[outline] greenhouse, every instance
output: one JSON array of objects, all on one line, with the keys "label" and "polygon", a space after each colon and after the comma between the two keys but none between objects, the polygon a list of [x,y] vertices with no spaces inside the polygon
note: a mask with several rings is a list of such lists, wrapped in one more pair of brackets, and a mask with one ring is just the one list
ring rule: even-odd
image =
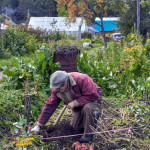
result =
[{"label": "greenhouse", "polygon": [[[83,18],[77,17],[75,22],[73,23],[74,22],[69,23],[67,22],[66,17],[31,17],[30,19],[28,28],[38,29],[42,30],[46,30],[48,32],[53,32],[58,31],[64,33],[68,34],[67,35],[71,34],[72,35],[78,35],[79,26],[81,22],[81,19]],[[87,31],[87,26],[85,22],[85,20],[83,20],[83,23],[81,27],[81,31],[82,33],[86,31]]]}]

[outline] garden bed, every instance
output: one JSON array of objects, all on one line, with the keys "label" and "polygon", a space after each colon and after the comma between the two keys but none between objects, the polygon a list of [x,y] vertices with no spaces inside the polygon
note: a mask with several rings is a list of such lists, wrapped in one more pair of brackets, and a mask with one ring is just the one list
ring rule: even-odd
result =
[{"label": "garden bed", "polygon": [[[147,124],[148,120],[147,119],[147,123],[145,119],[145,123],[139,122],[139,126],[135,121],[133,116],[129,112],[129,114],[122,109],[124,108],[119,108],[117,109],[112,106],[114,105],[105,101],[102,103],[102,107],[100,117],[97,124],[97,128],[95,130],[93,127],[93,132],[100,132],[96,134],[95,133],[93,140],[87,144],[85,145],[92,145],[94,148],[94,150],[111,150],[127,148],[135,149],[139,149],[143,148],[143,150],[146,150],[150,148],[150,144],[146,143],[143,142],[144,138],[146,138],[146,134],[144,134],[144,130],[143,130],[142,126]],[[75,142],[80,138],[82,133],[78,131],[75,131],[70,125],[70,115],[65,115],[62,120],[58,125],[54,127],[53,125],[47,126],[42,129],[39,134],[43,136],[43,142],[47,145],[46,148],[53,150],[53,149],[62,150],[73,150],[72,145]],[[132,105],[133,101],[129,101],[124,104],[124,107],[128,107],[128,105]],[[70,135],[74,135],[77,134],[77,136],[63,137],[64,136]],[[131,129],[131,135],[129,132],[130,127]],[[108,132],[102,132],[104,131],[110,131]],[[55,138],[53,140],[53,137],[57,137]]]}]

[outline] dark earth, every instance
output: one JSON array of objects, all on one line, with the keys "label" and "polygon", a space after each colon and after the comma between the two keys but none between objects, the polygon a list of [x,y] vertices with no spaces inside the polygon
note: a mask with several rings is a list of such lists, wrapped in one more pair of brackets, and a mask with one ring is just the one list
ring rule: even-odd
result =
[{"label": "dark earth", "polygon": [[[75,131],[70,125],[70,121],[68,120],[64,120],[56,126],[50,126],[46,128],[43,128],[39,134],[43,136],[43,138],[54,137],[64,136],[69,135],[81,134],[84,132],[79,131]],[[78,135],[80,136],[68,137],[56,139],[44,139],[43,142],[45,142],[48,146],[47,148],[51,150],[73,150],[72,145],[75,142],[79,140],[79,138],[83,135]],[[99,149],[108,150],[112,150],[118,148],[116,145],[108,143],[107,145],[102,145],[101,140],[96,138],[96,140],[94,137],[93,141],[92,141],[85,145],[92,145],[94,146],[94,150],[101,150]]]},{"label": "dark earth", "polygon": [[[143,129],[141,127],[137,129],[138,125],[131,121],[123,122],[122,122],[117,125],[114,122],[115,119],[119,120],[120,118],[120,114],[119,109],[114,109],[112,104],[109,104],[105,101],[103,101],[101,105],[102,107],[100,114],[100,116],[97,122],[97,127],[95,130],[93,127],[93,132],[108,131],[106,130],[120,129],[133,127],[132,132],[132,136],[128,134],[128,130],[125,130],[117,132],[101,133],[95,134],[93,140],[86,144],[87,145],[92,145],[94,148],[94,150],[116,150],[123,149],[123,148],[127,149],[131,146],[131,149],[141,149],[142,144],[143,145],[142,150],[147,150],[148,147],[149,149],[149,145],[145,147],[141,141],[143,141],[145,137],[143,133]],[[63,136],[79,134],[83,134],[83,131],[75,131],[70,125],[70,118],[71,116],[67,114],[68,115],[63,115],[63,118],[61,122],[56,126],[51,125],[43,128],[39,134],[43,136],[43,138],[47,138]],[[64,137],[56,139],[45,139],[42,141],[46,143],[44,144],[48,146],[46,147],[51,150],[73,150],[72,145],[75,142],[79,140],[79,138],[83,135],[77,135],[79,136],[68,137]]]}]

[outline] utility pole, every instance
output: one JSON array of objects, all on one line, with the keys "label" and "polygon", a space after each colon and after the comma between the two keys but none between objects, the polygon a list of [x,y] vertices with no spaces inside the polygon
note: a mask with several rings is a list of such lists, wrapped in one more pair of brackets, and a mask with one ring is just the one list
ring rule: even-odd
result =
[{"label": "utility pole", "polygon": [[137,0],[137,33],[140,34],[140,0]]},{"label": "utility pole", "polygon": [[30,13],[28,8],[27,10],[27,19],[29,22],[30,17]]}]

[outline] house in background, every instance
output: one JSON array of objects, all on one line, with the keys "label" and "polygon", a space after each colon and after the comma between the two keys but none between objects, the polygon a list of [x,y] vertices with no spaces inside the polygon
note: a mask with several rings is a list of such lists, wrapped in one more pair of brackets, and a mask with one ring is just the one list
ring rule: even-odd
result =
[{"label": "house in background", "polygon": [[[103,18],[103,22],[104,30],[105,34],[109,34],[109,35],[119,30],[119,29],[117,25],[117,21],[119,21],[119,17],[105,17]],[[95,23],[95,27],[93,27],[97,30],[101,32],[102,30],[100,26],[96,24]],[[101,24],[101,22],[100,18],[96,17],[95,20],[98,24]]]}]

